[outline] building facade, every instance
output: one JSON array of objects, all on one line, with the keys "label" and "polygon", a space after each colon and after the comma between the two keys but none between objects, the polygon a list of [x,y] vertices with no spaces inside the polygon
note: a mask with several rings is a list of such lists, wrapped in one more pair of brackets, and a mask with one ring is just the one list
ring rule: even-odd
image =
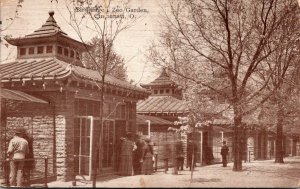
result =
[{"label": "building facade", "polygon": [[[18,127],[25,127],[33,138],[34,158],[49,157],[49,173],[58,179],[71,180],[77,175],[81,175],[90,180],[93,169],[100,174],[110,173],[117,171],[120,140],[127,132],[137,133],[136,120],[136,104],[138,100],[144,99],[150,94],[145,90],[108,75],[105,78],[104,85],[102,85],[102,78],[98,71],[85,68],[80,60],[83,53],[88,50],[89,46],[73,39],[60,29],[54,18],[54,12],[50,11],[46,22],[41,28],[22,38],[7,38],[8,43],[17,46],[18,55],[15,61],[0,65],[2,88],[21,91],[47,102],[47,104],[29,103],[19,103],[14,101],[5,105],[5,113],[2,119],[1,129],[7,134],[1,140],[1,145],[5,149],[14,129]],[[102,108],[101,94],[105,95]],[[100,117],[100,109],[103,109],[103,117]],[[37,167],[43,163],[37,162]],[[35,174],[40,174],[37,168]]]}]

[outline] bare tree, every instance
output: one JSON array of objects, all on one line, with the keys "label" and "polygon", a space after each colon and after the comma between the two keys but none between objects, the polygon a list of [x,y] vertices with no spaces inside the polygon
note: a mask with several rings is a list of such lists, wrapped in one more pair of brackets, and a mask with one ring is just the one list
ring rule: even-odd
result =
[{"label": "bare tree", "polygon": [[[265,75],[266,79],[264,82],[257,82],[257,77],[254,73],[264,65],[268,57],[276,51],[279,46],[271,46],[270,43],[274,40],[284,24],[289,18],[295,14],[298,8],[297,2],[290,0],[285,1],[273,0],[252,0],[248,1],[232,0],[207,0],[203,1],[189,0],[178,0],[173,2],[169,2],[169,6],[162,6],[163,12],[161,22],[162,26],[162,30],[160,34],[160,40],[152,45],[148,56],[151,61],[155,63],[169,68],[169,70],[178,76],[187,80],[193,85],[197,84],[200,87],[204,87],[223,97],[232,108],[233,112],[234,131],[233,148],[234,165],[232,170],[237,171],[242,171],[242,144],[243,138],[240,134],[244,116],[254,111],[271,96],[275,88],[269,93],[264,93],[264,90],[268,84],[272,75],[272,70],[267,70]],[[269,68],[263,66],[264,70]]]},{"label": "bare tree", "polygon": [[[125,11],[131,1],[127,0],[80,0],[76,1],[70,0],[65,0],[65,4],[69,14],[69,20],[65,20],[74,30],[82,42],[85,42],[84,37],[84,32],[88,29],[93,32],[96,38],[100,39],[97,43],[97,48],[100,53],[93,53],[93,48],[86,44],[87,53],[89,57],[89,61],[93,68],[98,71],[101,77],[101,81],[100,84],[96,83],[100,90],[100,110],[99,117],[100,127],[102,127],[103,121],[104,91],[103,91],[107,75],[120,63],[120,60],[116,61],[116,55],[113,49],[116,39],[122,32],[127,30],[135,24],[137,20],[141,18],[144,15],[135,15],[132,13],[128,13]],[[93,187],[96,187],[97,167],[98,161],[94,158],[93,160],[94,164],[92,172],[93,182]],[[96,146],[95,156],[96,158],[99,153],[101,145],[101,140],[96,140]],[[95,138],[102,138],[100,129]],[[112,110],[115,111],[116,107]]]},{"label": "bare tree", "polygon": [[[299,44],[300,38],[299,27],[300,23],[299,10],[289,17],[278,31],[274,40],[269,43],[269,46],[277,46],[276,50],[265,60],[266,64],[261,66],[259,70],[256,73],[259,77],[261,81],[266,82],[266,71],[271,71],[272,74],[266,88],[267,91],[274,91],[269,101],[269,105],[272,105],[273,107],[265,111],[269,111],[269,118],[268,122],[273,123],[276,124],[276,130],[277,134],[276,139],[276,146],[275,163],[283,163],[283,146],[283,124],[287,127],[291,127],[294,125],[290,123],[285,125],[288,121],[291,116],[295,116],[299,110],[298,109],[290,105],[295,104],[295,98],[292,97],[298,95],[298,91],[296,83],[299,71],[299,67],[298,63],[300,59],[299,54]],[[263,66],[268,67],[265,70]],[[276,123],[272,120],[276,120]],[[272,112],[270,115],[270,111]]]},{"label": "bare tree", "polygon": [[[7,17],[6,16],[8,15],[0,16],[3,17],[5,16],[6,18],[1,20],[0,29],[0,44],[1,46],[5,46],[5,48],[9,48],[9,44],[4,40],[3,39],[7,37],[8,37],[5,33],[19,17],[19,13],[22,8],[22,3],[23,5],[24,0],[19,0],[15,3],[14,3],[15,8],[13,13]],[[1,56],[0,61],[0,63],[5,60],[7,60],[12,52],[13,51],[10,51],[5,58]],[[5,6],[5,3],[1,2],[1,6]]]}]

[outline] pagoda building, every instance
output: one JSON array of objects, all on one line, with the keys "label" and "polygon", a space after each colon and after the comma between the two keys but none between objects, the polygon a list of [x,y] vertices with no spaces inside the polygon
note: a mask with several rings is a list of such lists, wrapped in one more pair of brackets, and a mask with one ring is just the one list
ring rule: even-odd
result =
[{"label": "pagoda building", "polygon": [[143,115],[148,115],[162,118],[173,122],[178,120],[178,117],[187,115],[188,109],[186,105],[182,99],[182,90],[181,86],[172,81],[170,77],[164,68],[159,77],[153,81],[148,84],[141,84],[142,87],[151,91],[151,95],[146,100],[142,100],[138,102],[137,107],[137,113]]},{"label": "pagoda building", "polygon": [[[5,132],[5,136],[1,136],[1,145],[4,153],[7,149],[7,143],[13,135],[13,130],[18,127],[24,127],[33,138],[34,157],[38,159],[32,176],[43,175],[44,165],[38,158],[48,158],[48,173],[52,178],[66,181],[71,180],[77,175],[84,176],[86,180],[91,178],[92,169],[96,169],[99,174],[113,173],[117,171],[118,167],[117,161],[119,157],[118,148],[120,144],[119,138],[124,136],[128,132],[137,133],[136,120],[136,102],[146,98],[150,95],[146,90],[123,81],[109,75],[105,76],[104,87],[100,88],[102,80],[99,72],[85,68],[80,60],[83,53],[89,49],[88,45],[70,38],[57,24],[54,18],[54,12],[50,11],[46,23],[39,29],[30,34],[20,38],[6,38],[8,43],[17,47],[17,59],[11,62],[0,65],[1,83],[2,89],[18,92],[36,98],[45,103],[5,103],[5,112],[1,118],[1,130]],[[100,124],[100,104],[101,91],[104,95],[103,124]],[[97,144],[100,144],[100,150],[97,150]],[[1,158],[5,158],[3,153]]]},{"label": "pagoda building", "polygon": [[[147,84],[141,84],[142,87],[150,91],[151,95],[147,99],[138,101],[137,106],[137,117],[140,118],[139,122],[139,130],[142,133],[147,133],[151,136],[151,139],[154,143],[154,149],[157,156],[157,163],[158,167],[163,167],[164,163],[164,159],[169,156],[169,162],[172,163],[169,155],[174,152],[169,152],[170,154],[166,155],[165,148],[166,150],[166,145],[170,145],[174,144],[175,140],[179,139],[183,141],[184,145],[183,150],[186,158],[187,144],[187,136],[167,131],[170,127],[179,129],[180,125],[175,126],[173,121],[178,121],[178,117],[182,116],[186,116],[188,113],[188,109],[183,99],[181,86],[176,83],[172,81],[169,75],[164,68],[158,78],[151,82]],[[141,123],[147,121],[149,126],[147,127]],[[148,129],[148,132],[144,131]]]}]

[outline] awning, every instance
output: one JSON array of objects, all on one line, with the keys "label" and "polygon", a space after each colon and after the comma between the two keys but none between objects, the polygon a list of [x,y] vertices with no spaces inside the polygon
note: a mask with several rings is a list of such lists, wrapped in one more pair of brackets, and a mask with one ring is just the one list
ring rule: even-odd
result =
[{"label": "awning", "polygon": [[174,123],[170,121],[156,117],[152,116],[145,115],[141,115],[137,114],[136,120],[136,124],[139,125],[148,125],[147,120],[150,120],[150,124],[153,125],[174,125]]},{"label": "awning", "polygon": [[43,103],[48,103],[48,102],[35,97],[26,93],[20,91],[7,89],[1,88],[0,90],[1,98],[12,100],[24,101],[26,102]]}]

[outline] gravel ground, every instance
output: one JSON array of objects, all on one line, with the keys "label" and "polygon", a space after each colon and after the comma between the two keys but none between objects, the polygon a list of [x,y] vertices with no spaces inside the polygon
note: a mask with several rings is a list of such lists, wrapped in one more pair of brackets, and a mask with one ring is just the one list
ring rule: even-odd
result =
[{"label": "gravel ground", "polygon": [[[170,187],[174,188],[181,187],[242,187],[287,188],[300,188],[300,156],[296,157],[291,157],[285,158],[285,164],[275,164],[273,160],[256,161],[248,163],[243,163],[243,171],[237,172],[232,171],[233,164],[229,162],[228,167],[223,167],[219,164],[201,167],[197,167],[191,181],[191,175],[190,171],[184,170],[185,171],[180,171],[178,175],[173,175],[170,170],[166,173],[159,171],[152,175],[141,175],[126,177],[111,176],[110,178],[102,178],[98,180],[96,186],[99,187],[126,187],[130,188],[135,187]],[[56,181],[48,184],[49,187],[72,187],[71,182],[64,182]],[[77,187],[91,187],[90,183],[77,182]]]}]

